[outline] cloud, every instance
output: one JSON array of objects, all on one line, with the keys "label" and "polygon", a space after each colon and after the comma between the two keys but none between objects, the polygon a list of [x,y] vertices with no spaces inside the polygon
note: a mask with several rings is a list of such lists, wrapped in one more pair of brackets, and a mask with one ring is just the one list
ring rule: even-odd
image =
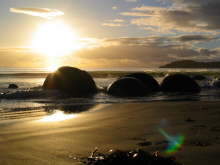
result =
[{"label": "cloud", "polygon": [[97,67],[97,66],[105,68],[108,67],[114,68],[112,67],[156,67],[164,64],[168,62],[174,61],[178,59],[183,59],[206,60],[211,60],[215,59],[220,55],[220,51],[214,50],[206,50],[206,51],[198,49],[199,50],[185,47],[171,46],[161,46],[154,44],[156,45],[150,45],[146,46],[140,45],[131,46],[123,45],[104,47],[98,47],[94,49],[89,49],[80,51],[75,54],[82,61],[89,66]]},{"label": "cloud", "polygon": [[122,27],[123,25],[124,24],[116,23],[102,23],[102,26],[115,27]]},{"label": "cloud", "polygon": [[42,56],[32,51],[28,48],[0,48],[0,60],[5,62],[0,65],[2,67],[9,67],[7,66],[14,67],[45,67],[46,65],[45,59],[44,61],[42,57]]},{"label": "cloud", "polygon": [[[172,61],[185,59],[201,61],[220,61],[220,48],[209,49],[205,48],[195,47],[195,43],[205,43],[219,39],[214,36],[208,35],[180,35],[178,36],[153,36],[141,37],[119,38],[95,39],[87,39],[81,42],[86,42],[86,47],[72,53],[73,54],[61,59],[63,65],[71,65],[76,67],[91,68],[103,68],[126,67],[157,67]],[[27,67],[47,67],[51,62],[51,56],[48,60],[44,55],[37,54],[27,48],[0,48],[0,60],[5,62],[0,65],[0,66]]]},{"label": "cloud", "polygon": [[107,20],[106,22],[102,23],[102,26],[115,27],[121,27],[126,25],[122,23],[126,22],[122,19],[115,19],[113,20]]},{"label": "cloud", "polygon": [[104,45],[110,45],[106,43],[112,43],[112,45],[120,45],[137,46],[150,46],[154,45],[161,46],[169,46],[173,47],[174,45],[177,46],[182,46],[187,44],[192,46],[193,44],[198,43],[203,43],[216,40],[219,39],[212,35],[181,35],[177,36],[151,36],[145,37],[129,38],[125,38],[107,39],[102,42],[107,44]]},{"label": "cloud", "polygon": [[[164,31],[169,31],[174,30],[184,32],[214,32],[220,29],[220,0],[204,0],[206,1],[200,0],[171,0],[172,5],[168,7],[148,6],[142,6],[134,8],[130,11],[122,13],[120,14],[128,16],[135,17],[139,16],[141,18],[133,18],[130,23],[135,25],[144,27],[153,26],[159,27]],[[144,18],[143,16],[148,16]]]},{"label": "cloud", "polygon": [[129,12],[121,12],[120,15],[135,17],[148,17],[156,15],[162,10],[166,10],[166,8],[159,7],[149,6],[143,6],[134,8]]},{"label": "cloud", "polygon": [[115,19],[113,20],[112,21],[112,22],[116,22],[121,23],[126,21],[122,19]]},{"label": "cloud", "polygon": [[149,14],[142,12],[121,12],[120,15],[127,16],[140,17],[150,16],[149,15]]},{"label": "cloud", "polygon": [[194,41],[201,42],[205,41],[206,42],[213,40],[218,39],[218,37],[216,37],[208,35],[184,35],[179,37],[178,36],[178,40],[184,42]]},{"label": "cloud", "polygon": [[51,18],[64,15],[64,13],[63,12],[56,9],[40,8],[10,8],[10,11],[14,13],[18,13],[25,14],[33,16],[42,17],[42,18],[51,19]]},{"label": "cloud", "polygon": [[96,47],[89,49],[83,49],[75,53],[74,56],[77,56],[81,61],[84,66],[103,67],[101,68],[112,67],[156,67],[175,60],[186,59],[202,61],[207,61],[220,60],[220,49],[209,49],[194,47],[193,44],[197,42],[206,42],[217,39],[214,37],[209,37],[205,35],[182,35],[178,36],[163,36],[159,37],[157,36],[153,36],[137,38],[119,38],[105,39],[98,42]]},{"label": "cloud", "polygon": [[127,2],[137,2],[139,0],[124,0]]},{"label": "cloud", "polygon": [[112,10],[117,10],[119,8],[116,6],[112,6]]}]

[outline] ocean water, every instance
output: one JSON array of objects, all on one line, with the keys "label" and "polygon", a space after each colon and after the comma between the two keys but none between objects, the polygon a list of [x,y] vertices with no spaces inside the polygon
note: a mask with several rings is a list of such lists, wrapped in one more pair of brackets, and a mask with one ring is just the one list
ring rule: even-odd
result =
[{"label": "ocean water", "polygon": [[[220,69],[214,69],[211,70],[207,69],[163,69],[135,68],[128,70],[129,69],[101,70],[89,70],[95,76],[93,77],[97,85],[101,87],[107,87],[122,74],[135,71],[144,71],[153,75],[158,82],[162,81],[165,75],[174,72],[178,72],[185,73],[190,75],[195,74],[201,74],[207,77],[207,80],[197,81],[202,88],[202,91],[198,94],[185,95],[175,94],[166,94],[159,92],[145,97],[137,98],[119,98],[108,95],[104,93],[100,93],[90,98],[66,98],[56,91],[43,91],[41,87],[48,72],[46,69],[38,68],[0,68],[0,120],[7,120],[28,118],[33,117],[37,117],[53,113],[55,111],[60,110],[69,113],[77,113],[85,111],[91,107],[98,104],[116,103],[139,102],[139,103],[157,101],[182,101],[186,100],[195,101],[203,100],[212,101],[220,101],[220,88],[214,86],[213,83],[220,75]],[[8,89],[8,85],[12,83],[18,84],[19,88],[17,89]]]}]

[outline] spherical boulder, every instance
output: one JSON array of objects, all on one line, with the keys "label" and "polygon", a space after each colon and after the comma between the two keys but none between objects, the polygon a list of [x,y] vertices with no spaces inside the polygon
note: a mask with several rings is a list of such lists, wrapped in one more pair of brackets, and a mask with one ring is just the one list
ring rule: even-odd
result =
[{"label": "spherical boulder", "polygon": [[57,86],[55,82],[55,73],[49,73],[46,78],[43,84],[43,89],[56,89],[57,87]]},{"label": "spherical boulder", "polygon": [[204,76],[202,75],[196,75],[192,76],[192,79],[194,80],[203,81],[201,80],[206,80],[208,79]]},{"label": "spherical boulder", "polygon": [[166,76],[162,82],[161,87],[162,91],[167,92],[180,92],[195,93],[200,92],[201,88],[199,86],[193,79],[186,75],[182,74],[174,74],[172,75]]},{"label": "spherical boulder", "polygon": [[129,77],[122,77],[124,78],[120,78],[114,82],[110,85],[109,86],[107,90],[107,93],[114,96],[125,97],[141,97],[146,95],[146,88],[143,83],[139,80],[135,78]]},{"label": "spherical boulder", "polygon": [[137,79],[141,81],[145,86],[148,92],[152,92],[159,91],[160,87],[157,81],[150,75],[143,72],[137,72],[139,73],[134,73],[126,75],[125,77],[132,77]]},{"label": "spherical boulder", "polygon": [[17,89],[18,87],[18,85],[16,84],[9,84],[8,89]]},{"label": "spherical boulder", "polygon": [[70,94],[75,97],[85,97],[96,93],[97,92],[97,88],[95,83],[93,79],[90,75],[90,74],[85,71],[81,70],[77,68],[66,66],[62,67],[61,66],[58,70],[53,73],[49,74],[44,82],[43,87],[43,89],[56,89],[63,92]]}]

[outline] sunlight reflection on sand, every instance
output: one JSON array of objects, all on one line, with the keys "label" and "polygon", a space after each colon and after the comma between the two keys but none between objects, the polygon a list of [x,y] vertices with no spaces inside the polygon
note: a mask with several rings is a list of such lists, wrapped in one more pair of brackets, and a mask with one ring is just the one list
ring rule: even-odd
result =
[{"label": "sunlight reflection on sand", "polygon": [[55,113],[52,113],[54,114],[48,116],[44,116],[43,118],[38,121],[42,122],[55,122],[62,121],[74,118],[76,117],[76,114],[65,114],[64,112],[60,111],[55,111]]}]

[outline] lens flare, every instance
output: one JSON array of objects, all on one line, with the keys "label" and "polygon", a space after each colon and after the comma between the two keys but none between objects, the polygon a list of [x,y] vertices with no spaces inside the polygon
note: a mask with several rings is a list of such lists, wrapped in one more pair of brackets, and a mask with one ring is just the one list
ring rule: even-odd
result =
[{"label": "lens flare", "polygon": [[165,151],[165,153],[170,154],[177,152],[182,146],[184,142],[184,138],[185,139],[183,135],[179,135],[173,136],[169,135],[166,131],[160,128],[159,127],[159,131],[168,141],[169,142],[167,147]]}]

